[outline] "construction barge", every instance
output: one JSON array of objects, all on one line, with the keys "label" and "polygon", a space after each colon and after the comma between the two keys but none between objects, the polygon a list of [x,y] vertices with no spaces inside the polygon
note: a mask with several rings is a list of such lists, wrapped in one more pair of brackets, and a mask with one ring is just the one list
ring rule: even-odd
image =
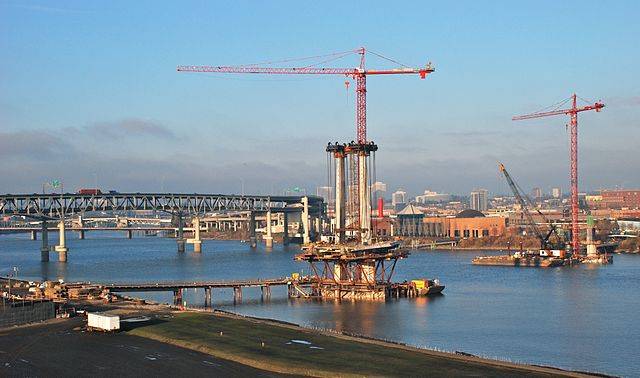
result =
[{"label": "construction barge", "polygon": [[409,251],[399,249],[400,242],[380,242],[368,245],[356,244],[313,243],[303,246],[303,252],[295,256],[295,260],[309,262],[312,277],[309,284],[294,286],[295,293],[297,297],[342,300],[384,300],[392,298],[425,296],[442,293],[444,286],[438,280],[420,279],[393,284],[392,279],[397,261],[409,257]]},{"label": "construction barge", "polygon": [[579,255],[575,257],[565,254],[564,251],[554,251],[550,253],[547,251],[542,250],[537,254],[531,251],[521,252],[516,252],[512,254],[492,256],[477,256],[472,261],[473,265],[503,266],[526,267],[540,267],[544,268],[549,267],[569,266],[581,264],[611,264],[613,260],[612,256],[608,254],[597,254]]}]

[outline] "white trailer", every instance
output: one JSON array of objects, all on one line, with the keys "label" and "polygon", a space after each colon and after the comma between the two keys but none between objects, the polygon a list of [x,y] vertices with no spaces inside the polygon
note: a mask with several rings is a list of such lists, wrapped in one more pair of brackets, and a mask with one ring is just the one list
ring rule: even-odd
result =
[{"label": "white trailer", "polygon": [[97,330],[106,331],[116,331],[120,329],[120,319],[118,315],[114,315],[105,313],[88,313],[88,328]]}]

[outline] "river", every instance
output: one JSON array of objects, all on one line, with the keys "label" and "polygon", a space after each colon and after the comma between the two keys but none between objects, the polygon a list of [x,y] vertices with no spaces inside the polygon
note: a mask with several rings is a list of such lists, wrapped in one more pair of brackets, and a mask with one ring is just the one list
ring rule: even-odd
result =
[{"label": "river", "polygon": [[[477,266],[470,265],[473,256],[487,252],[459,251],[413,251],[409,258],[398,262],[395,281],[424,277],[439,278],[446,286],[445,295],[432,298],[396,299],[381,303],[321,302],[286,298],[286,288],[273,289],[271,302],[261,302],[259,289],[246,289],[242,304],[233,304],[230,291],[213,291],[213,307],[249,315],[292,322],[311,327],[344,331],[445,351],[461,351],[491,358],[626,376],[640,376],[640,361],[636,358],[640,345],[640,327],[637,320],[640,314],[640,255],[615,255],[613,265],[593,267],[585,266],[542,269]],[[292,260],[299,248],[276,245],[270,252],[260,246],[253,251],[245,242],[204,240],[202,255],[189,250],[183,254],[177,253],[175,240],[137,235],[131,241],[118,232],[88,232],[85,240],[79,240],[68,234],[69,260],[66,264],[58,263],[56,254],[51,252],[51,263],[40,263],[39,241],[29,240],[28,234],[0,235],[0,275],[5,276],[16,266],[21,279],[63,279],[67,281],[115,282],[188,281],[281,277],[296,272],[308,273],[307,265]],[[184,297],[189,306],[203,306],[204,291],[189,290]],[[156,301],[171,302],[171,294],[139,294]],[[50,242],[57,240],[57,234],[50,233]]]}]

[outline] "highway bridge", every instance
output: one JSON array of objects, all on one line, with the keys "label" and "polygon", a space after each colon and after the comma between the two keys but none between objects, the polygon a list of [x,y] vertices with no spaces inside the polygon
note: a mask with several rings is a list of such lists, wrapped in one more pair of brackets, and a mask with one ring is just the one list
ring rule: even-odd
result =
[{"label": "highway bridge", "polygon": [[324,211],[324,202],[321,197],[313,196],[266,196],[244,195],[160,193],[131,193],[79,194],[68,193],[64,194],[12,194],[0,195],[0,215],[21,215],[40,219],[44,218],[57,219],[62,217],[89,212],[137,211],[146,210],[180,214],[202,214],[216,212],[234,211],[281,212],[301,212],[306,198],[309,212],[315,213]]},{"label": "highway bridge", "polygon": [[[284,221],[284,229],[288,230],[288,213],[299,214],[302,227],[303,243],[309,242],[312,236],[320,233],[325,215],[325,205],[322,197],[314,196],[282,196],[168,193],[109,193],[89,194],[67,193],[53,194],[12,194],[0,195],[0,216],[22,216],[38,220],[42,236],[41,261],[48,262],[51,248],[48,244],[48,223],[55,220],[58,224],[59,244],[55,246],[59,262],[67,262],[67,250],[65,237],[66,225],[68,218],[77,216],[81,218],[95,214],[148,211],[171,213],[177,220],[176,237],[179,252],[185,252],[185,242],[193,244],[195,252],[201,252],[200,225],[201,218],[207,214],[244,211],[250,213],[249,227],[251,248],[256,246],[256,214],[266,215],[265,240],[267,247],[273,246],[272,227],[272,213],[283,213]],[[190,218],[195,238],[187,240],[183,237],[184,228],[184,218]],[[121,229],[128,230],[129,239],[132,233],[128,220]],[[83,239],[84,225],[80,220],[78,227]],[[288,240],[287,231],[283,240]]]}]

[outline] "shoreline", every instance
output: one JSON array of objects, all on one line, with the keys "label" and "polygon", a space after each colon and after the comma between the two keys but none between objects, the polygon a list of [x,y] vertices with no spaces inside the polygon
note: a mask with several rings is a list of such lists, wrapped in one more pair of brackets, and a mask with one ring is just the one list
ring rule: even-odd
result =
[{"label": "shoreline", "polygon": [[[573,371],[551,366],[513,362],[477,356],[460,351],[450,352],[417,347],[400,342],[385,340],[328,329],[317,329],[275,319],[254,317],[223,310],[204,311],[195,309],[177,310],[172,305],[154,304],[134,305],[120,302],[112,304],[99,304],[99,310],[120,312],[128,306],[133,306],[127,311],[139,314],[144,313],[159,319],[157,323],[137,327],[124,333],[192,350],[261,370],[284,374],[297,374],[317,376],[407,375],[420,375],[421,369],[428,365],[430,369],[442,369],[441,374],[475,374],[499,376],[512,376],[531,375],[535,376],[610,377],[603,373]],[[377,369],[385,369],[384,361],[368,361],[368,365],[360,367],[369,370],[361,374],[351,371],[350,359],[346,359],[343,365],[333,366],[309,363],[287,351],[283,354],[283,349],[289,348],[284,341],[292,338],[310,340],[321,349],[332,350],[343,348],[345,353],[362,350],[361,355],[389,355],[389,360],[401,365],[403,369],[416,369],[396,374],[392,371],[379,374]],[[233,340],[248,340],[255,339],[255,344],[236,345]],[[218,336],[218,329],[211,331],[212,326],[224,328]],[[267,346],[260,346],[258,340],[264,340]],[[279,358],[272,361],[267,358],[274,355]],[[228,335],[232,335],[231,341],[224,338]],[[317,355],[319,351],[314,349],[313,354]],[[275,344],[274,339],[281,341]]]}]

